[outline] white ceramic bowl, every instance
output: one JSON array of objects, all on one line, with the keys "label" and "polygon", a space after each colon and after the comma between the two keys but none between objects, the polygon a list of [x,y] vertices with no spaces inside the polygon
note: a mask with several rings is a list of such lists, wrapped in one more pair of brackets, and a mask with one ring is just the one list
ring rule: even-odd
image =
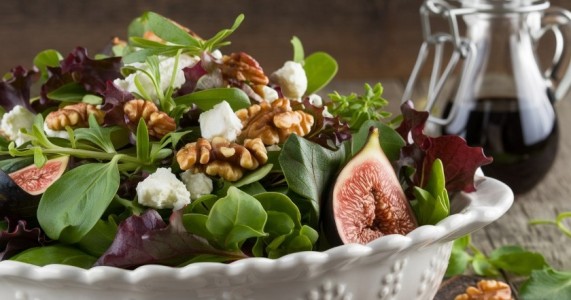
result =
[{"label": "white ceramic bowl", "polygon": [[477,192],[468,194],[461,193],[455,196],[452,202],[453,214],[434,226],[421,226],[405,236],[391,235],[380,238],[366,245],[347,245],[336,247],[324,252],[300,252],[274,260],[262,258],[249,258],[229,264],[209,263],[199,263],[180,268],[175,268],[153,265],[144,266],[132,271],[108,267],[97,267],[87,270],[61,265],[52,265],[41,267],[10,261],[0,262],[0,299],[36,300],[121,299],[262,299],[266,300],[289,299],[342,300],[391,299],[395,300],[432,299],[436,293],[447,266],[453,240],[481,228],[497,219],[507,211],[513,202],[513,193],[506,185],[494,179],[476,176]]}]

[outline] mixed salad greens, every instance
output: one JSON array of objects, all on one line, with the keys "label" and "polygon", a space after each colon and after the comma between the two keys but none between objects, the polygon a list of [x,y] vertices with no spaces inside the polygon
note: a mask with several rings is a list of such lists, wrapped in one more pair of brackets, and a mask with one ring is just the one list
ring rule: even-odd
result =
[{"label": "mixed salad greens", "polygon": [[[364,95],[332,93],[326,100],[317,94],[338,72],[337,62],[329,55],[321,51],[305,56],[301,40],[292,38],[293,58],[268,77],[255,59],[242,51],[224,55],[221,48],[230,44],[227,40],[245,18],[241,14],[230,27],[205,40],[179,24],[148,11],[129,25],[128,42],[117,39],[102,53],[90,58],[86,49],[79,47],[64,56],[54,50],[44,50],[35,57],[32,70],[17,66],[4,76],[0,84],[0,104],[3,109],[0,143],[2,178],[0,185],[0,257],[40,265],[58,263],[86,268],[103,265],[130,268],[146,264],[181,266],[200,261],[229,262],[248,257],[276,258],[293,252],[313,250],[320,251],[331,247],[322,237],[323,231],[334,230],[321,225],[321,214],[336,176],[348,160],[364,145],[371,127],[378,127],[380,142],[410,200],[419,225],[436,223],[449,214],[449,193],[474,191],[474,174],[478,166],[492,162],[479,148],[468,147],[463,139],[456,136],[429,137],[422,132],[429,113],[416,111],[410,102],[402,105],[402,116],[393,118],[382,109],[386,105],[381,84],[365,85]],[[13,182],[26,182],[29,186],[24,195]]]}]

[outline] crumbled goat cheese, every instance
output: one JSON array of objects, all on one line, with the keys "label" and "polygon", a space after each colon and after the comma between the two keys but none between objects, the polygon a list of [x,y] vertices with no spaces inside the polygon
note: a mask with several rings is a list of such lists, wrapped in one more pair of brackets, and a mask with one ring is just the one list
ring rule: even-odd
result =
[{"label": "crumbled goat cheese", "polygon": [[293,61],[286,61],[284,66],[273,73],[270,77],[271,80],[280,86],[282,94],[286,97],[290,99],[299,99],[303,96],[307,89],[307,79],[306,74],[301,64]]},{"label": "crumbled goat cheese", "polygon": [[263,86],[262,93],[263,91],[263,99],[271,103],[279,98],[279,96],[278,92],[274,89],[268,86]]},{"label": "crumbled goat cheese", "polygon": [[321,108],[323,105],[322,97],[316,94],[312,94],[310,95],[309,96],[309,103],[314,106],[317,107]]},{"label": "crumbled goat cheese", "polygon": [[4,114],[0,122],[0,130],[10,141],[14,141],[17,147],[30,140],[30,138],[20,131],[25,128],[27,132],[31,132],[34,120],[35,115],[22,106],[16,105],[12,110]]},{"label": "crumbled goat cheese", "polygon": [[[137,71],[131,74],[130,74],[124,79],[117,79],[113,81],[114,85],[120,89],[127,92],[143,95],[144,93],[138,89],[135,83],[135,78],[137,78],[148,96],[156,102],[158,96],[154,86],[150,78],[143,71]],[[164,93],[169,88],[176,58],[172,57],[159,56],[160,81],[160,87]],[[180,55],[177,70],[173,84],[173,88],[176,89],[180,88],[186,80],[182,69],[195,65],[199,60],[199,58],[186,55]],[[133,63],[126,65],[149,71],[149,66],[145,63]]]},{"label": "crumbled goat cheese", "polygon": [[213,184],[212,179],[203,173],[197,173],[195,174],[188,170],[180,174],[180,178],[185,185],[190,194],[191,201],[199,198],[202,196],[210,194],[213,190]]},{"label": "crumbled goat cheese", "polygon": [[203,138],[210,139],[217,137],[222,137],[230,141],[235,141],[237,137],[240,133],[242,128],[242,124],[240,120],[236,115],[226,100],[216,105],[211,109],[200,114],[199,119],[201,134]]},{"label": "crumbled goat cheese", "polygon": [[184,183],[181,181],[172,173],[170,168],[158,168],[155,173],[154,172],[137,185],[136,190],[139,203],[144,206],[160,209],[165,208],[171,208],[174,210],[182,209],[186,205],[190,203],[190,193],[186,188]]},{"label": "crumbled goat cheese", "polygon": [[44,121],[43,127],[44,133],[45,131],[46,136],[50,137],[54,137],[66,139],[70,140],[69,139],[69,135],[67,131],[68,130],[62,130],[58,131],[50,129],[47,125],[46,121]]}]

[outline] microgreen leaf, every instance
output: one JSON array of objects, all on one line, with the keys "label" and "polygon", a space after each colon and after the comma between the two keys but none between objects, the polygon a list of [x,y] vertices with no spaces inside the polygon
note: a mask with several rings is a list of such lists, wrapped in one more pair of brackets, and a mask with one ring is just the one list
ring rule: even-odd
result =
[{"label": "microgreen leaf", "polygon": [[141,118],[138,125],[137,129],[136,138],[136,148],[137,158],[142,161],[147,161],[150,155],[149,136],[148,130],[145,122],[143,118]]},{"label": "microgreen leaf", "polygon": [[338,64],[334,58],[325,52],[315,52],[305,58],[303,65],[307,78],[308,83],[306,93],[308,95],[315,93],[327,85],[336,75],[338,70]]},{"label": "microgreen leaf", "polygon": [[293,48],[293,61],[294,61],[303,65],[305,56],[303,46],[300,39],[298,37],[294,36],[293,36],[291,40],[291,41]]},{"label": "microgreen leaf", "polygon": [[48,71],[47,67],[58,67],[60,62],[64,58],[58,51],[51,49],[47,49],[37,54],[33,60],[33,64],[37,67],[40,72],[40,82],[43,83],[48,79]]},{"label": "microgreen leaf", "polygon": [[45,191],[41,198],[37,213],[39,223],[49,237],[67,243],[74,243],[80,241],[95,225],[111,202],[119,187],[119,172],[116,160],[114,160],[108,163],[92,163],[79,166],[65,173]]},{"label": "microgreen leaf", "polygon": [[388,101],[382,97],[383,89],[382,84],[378,83],[372,88],[368,83],[364,87],[365,91],[364,95],[359,95],[352,93],[349,95],[343,96],[336,92],[329,94],[331,101],[330,111],[333,115],[337,115],[348,122],[350,128],[360,128],[365,121],[369,120],[380,121],[390,116],[390,113],[382,110],[388,103]]}]

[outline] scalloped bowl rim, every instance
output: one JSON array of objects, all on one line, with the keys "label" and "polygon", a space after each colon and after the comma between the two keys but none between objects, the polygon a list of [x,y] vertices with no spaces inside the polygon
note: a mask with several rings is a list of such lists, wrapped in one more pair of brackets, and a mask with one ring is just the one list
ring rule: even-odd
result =
[{"label": "scalloped bowl rim", "polygon": [[[476,175],[475,180],[478,191],[471,193],[461,193],[455,196],[452,211],[457,198],[466,203],[465,207],[434,225],[424,225],[417,228],[406,235],[386,235],[365,245],[355,244],[348,244],[335,247],[322,252],[314,251],[307,251],[294,253],[275,259],[257,257],[243,259],[229,264],[201,262],[192,264],[182,267],[171,267],[159,265],[145,265],[132,270],[128,270],[105,266],[99,266],[88,269],[83,269],[71,266],[54,264],[41,267],[25,263],[7,260],[0,262],[0,277],[9,276],[17,276],[31,279],[35,281],[64,280],[89,284],[108,282],[112,280],[122,280],[134,284],[144,281],[157,276],[166,276],[180,280],[187,280],[201,276],[206,273],[215,273],[223,275],[234,276],[250,272],[267,273],[294,268],[301,264],[310,265],[323,264],[330,260],[359,258],[379,252],[395,254],[415,249],[419,249],[439,243],[447,243],[459,237],[479,229],[496,220],[506,213],[513,203],[514,195],[510,188],[502,182],[492,178]],[[488,201],[494,196],[493,202]]]}]

